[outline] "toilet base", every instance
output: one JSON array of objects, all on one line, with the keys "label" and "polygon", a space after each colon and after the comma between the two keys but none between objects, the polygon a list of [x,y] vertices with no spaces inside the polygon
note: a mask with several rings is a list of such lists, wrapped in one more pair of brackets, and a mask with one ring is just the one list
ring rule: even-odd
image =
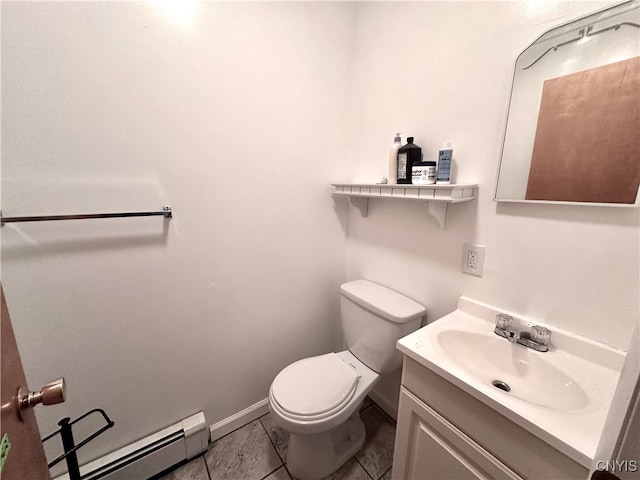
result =
[{"label": "toilet base", "polygon": [[289,471],[293,476],[301,480],[319,480],[336,471],[362,447],[365,441],[365,428],[357,409],[346,421],[333,429],[322,433],[308,435],[291,433],[289,439],[286,463]]}]

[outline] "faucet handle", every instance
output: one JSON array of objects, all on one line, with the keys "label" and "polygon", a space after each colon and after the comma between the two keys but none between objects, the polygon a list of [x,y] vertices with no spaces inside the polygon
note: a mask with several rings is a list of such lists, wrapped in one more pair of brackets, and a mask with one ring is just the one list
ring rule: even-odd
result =
[{"label": "faucet handle", "polygon": [[495,324],[497,328],[504,330],[511,329],[514,323],[514,318],[510,315],[503,313],[498,313],[495,318]]},{"label": "faucet handle", "polygon": [[535,325],[531,327],[530,335],[530,339],[535,342],[541,345],[548,345],[550,340],[551,335],[551,331],[544,327]]}]

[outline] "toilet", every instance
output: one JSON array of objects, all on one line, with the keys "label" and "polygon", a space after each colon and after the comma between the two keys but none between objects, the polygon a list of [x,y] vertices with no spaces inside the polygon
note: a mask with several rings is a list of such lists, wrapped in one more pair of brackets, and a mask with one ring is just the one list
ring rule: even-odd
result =
[{"label": "toilet", "polygon": [[365,440],[365,428],[359,414],[359,406],[382,374],[392,372],[401,366],[402,358],[395,346],[398,339],[418,329],[426,312],[422,305],[388,288],[367,280],[356,280],[340,285],[341,318],[346,350],[302,359],[284,368],[272,382],[269,393],[269,406],[274,422],[289,433],[286,464],[291,474],[301,480],[318,480],[334,472],[361,448]]}]

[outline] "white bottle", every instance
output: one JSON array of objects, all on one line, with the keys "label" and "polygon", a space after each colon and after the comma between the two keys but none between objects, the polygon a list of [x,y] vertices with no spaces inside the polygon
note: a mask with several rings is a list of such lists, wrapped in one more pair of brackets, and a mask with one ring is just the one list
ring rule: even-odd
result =
[{"label": "white bottle", "polygon": [[439,151],[438,156],[438,161],[436,179],[436,184],[450,184],[451,177],[452,161],[452,148],[450,142],[445,142],[442,147]]},{"label": "white bottle", "polygon": [[391,147],[389,155],[389,169],[387,177],[389,184],[397,184],[397,162],[398,150],[402,147],[400,133],[396,133],[394,138],[394,142]]}]

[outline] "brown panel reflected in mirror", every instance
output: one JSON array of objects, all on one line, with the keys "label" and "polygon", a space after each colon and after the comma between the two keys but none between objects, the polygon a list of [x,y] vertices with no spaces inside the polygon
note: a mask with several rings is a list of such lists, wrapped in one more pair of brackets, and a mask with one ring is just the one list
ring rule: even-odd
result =
[{"label": "brown panel reflected in mirror", "polygon": [[526,200],[547,200],[577,202],[617,203],[630,204],[635,203],[640,183],[640,56],[631,59],[548,80],[544,82],[526,194]]}]

